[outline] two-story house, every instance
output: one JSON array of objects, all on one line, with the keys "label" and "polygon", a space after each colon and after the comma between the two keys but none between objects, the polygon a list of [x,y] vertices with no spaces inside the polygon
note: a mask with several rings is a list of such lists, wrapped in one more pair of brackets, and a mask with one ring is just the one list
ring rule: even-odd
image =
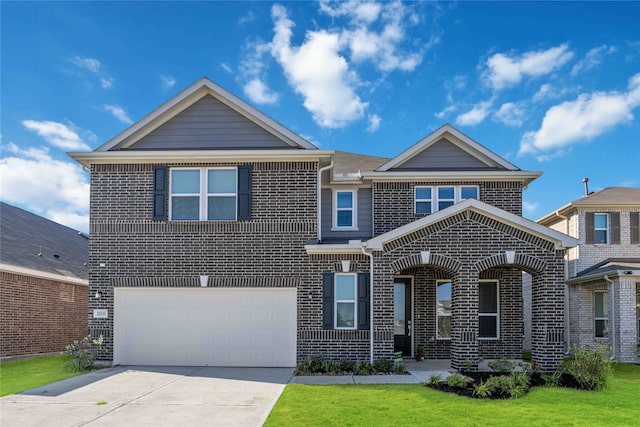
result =
[{"label": "two-story house", "polygon": [[72,157],[91,170],[90,266],[90,294],[101,296],[90,300],[90,333],[107,337],[105,358],[116,364],[149,364],[243,366],[290,366],[316,353],[332,359],[372,360],[392,357],[397,350],[409,357],[423,345],[431,358],[450,359],[454,369],[483,358],[522,356],[523,312],[521,270],[533,274],[533,356],[543,369],[553,369],[564,353],[564,252],[577,244],[574,238],[521,217],[522,190],[541,173],[522,170],[447,124],[391,159],[320,149],[204,77],[93,152],[71,153]]},{"label": "two-story house", "polygon": [[593,193],[588,193],[583,197],[565,205],[541,218],[536,222],[579,239],[578,246],[569,249],[566,254],[567,274],[567,312],[569,335],[569,344],[584,346],[602,343],[612,347],[615,357],[625,362],[636,362],[638,347],[640,343],[640,313],[636,306],[640,301],[640,188],[628,188],[612,187]]}]

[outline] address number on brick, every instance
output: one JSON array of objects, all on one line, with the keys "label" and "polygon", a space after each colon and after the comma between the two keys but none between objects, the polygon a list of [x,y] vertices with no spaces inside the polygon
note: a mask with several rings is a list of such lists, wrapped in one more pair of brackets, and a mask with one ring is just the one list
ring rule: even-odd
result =
[{"label": "address number on brick", "polygon": [[108,318],[108,310],[106,309],[94,309],[93,312],[93,318]]}]

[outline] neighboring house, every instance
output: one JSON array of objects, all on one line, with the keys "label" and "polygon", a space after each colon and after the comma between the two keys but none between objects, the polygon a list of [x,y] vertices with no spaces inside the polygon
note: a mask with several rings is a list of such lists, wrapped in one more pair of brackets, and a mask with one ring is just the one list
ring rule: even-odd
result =
[{"label": "neighboring house", "polygon": [[640,188],[629,188],[611,187],[588,195],[559,208],[536,221],[541,224],[579,239],[579,245],[567,251],[568,319],[569,343],[584,346],[602,343],[612,346],[615,357],[625,362],[637,362],[640,342],[640,315],[636,305],[640,300]]},{"label": "neighboring house", "polygon": [[87,236],[67,227],[0,201],[0,354],[2,358],[64,351],[66,345],[87,335],[88,327],[87,317],[88,303],[88,270],[87,266],[88,248]]},{"label": "neighboring house", "polygon": [[69,153],[73,158],[91,170],[91,206],[89,258],[91,296],[99,291],[103,298],[90,300],[90,331],[106,336],[106,358],[116,364],[150,364],[248,366],[291,366],[311,355],[358,360],[392,358],[395,350],[410,358],[417,346],[424,346],[430,358],[450,359],[453,368],[461,368],[468,359],[475,365],[480,358],[521,357],[523,331],[521,270],[533,273],[534,321],[533,356],[543,369],[552,369],[564,355],[564,254],[577,240],[521,217],[523,189],[541,173],[523,171],[447,124],[392,159],[320,149],[204,77],[93,152]]}]

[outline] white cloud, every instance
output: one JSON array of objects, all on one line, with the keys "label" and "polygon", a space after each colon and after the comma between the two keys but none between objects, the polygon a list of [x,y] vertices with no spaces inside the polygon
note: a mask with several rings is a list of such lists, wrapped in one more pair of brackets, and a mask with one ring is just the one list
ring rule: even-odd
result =
[{"label": "white cloud", "polygon": [[455,105],[450,105],[441,111],[433,114],[436,118],[441,119],[447,115],[456,111],[458,107],[458,106],[454,104]]},{"label": "white cloud", "polygon": [[162,84],[163,88],[167,89],[171,88],[176,84],[176,80],[173,76],[160,74],[162,75],[159,76]]},{"label": "white cloud", "polygon": [[518,127],[522,125],[524,120],[525,112],[522,106],[514,103],[508,102],[509,103],[504,103],[494,115],[494,118],[498,121],[506,125]]},{"label": "white cloud", "polygon": [[489,57],[486,62],[487,69],[484,73],[484,78],[488,85],[498,90],[517,85],[525,76],[535,77],[547,74],[562,66],[570,60],[574,54],[569,49],[568,45],[562,43],[562,45],[544,50],[526,52],[520,55],[516,55],[510,56],[503,53],[498,53]]},{"label": "white cloud", "polygon": [[523,201],[522,204],[523,204],[523,208],[525,215],[531,215],[535,213],[538,209],[539,205],[539,203],[535,202],[531,202]]},{"label": "white cloud", "polygon": [[104,89],[108,89],[112,87],[113,85],[113,80],[114,79],[110,78],[101,77],[100,80],[101,87]]},{"label": "white cloud", "polygon": [[379,129],[381,121],[381,117],[376,114],[374,114],[369,116],[368,120],[369,124],[367,128],[367,132],[371,133],[375,132]]},{"label": "white cloud", "polygon": [[278,99],[278,95],[270,91],[268,87],[259,79],[255,78],[245,84],[243,88],[244,92],[252,102],[259,104],[272,104],[276,103]]},{"label": "white cloud", "polygon": [[467,112],[459,115],[456,119],[456,124],[464,126],[472,126],[476,125],[480,123],[486,118],[490,111],[492,104],[492,100],[481,102],[473,106],[473,108]]},{"label": "white cloud", "polygon": [[110,89],[113,85],[114,79],[105,74],[103,65],[98,59],[89,57],[84,57],[76,56],[71,59],[71,62],[78,67],[97,75],[99,79],[101,87],[104,89]]},{"label": "white cloud", "polygon": [[220,65],[227,73],[231,73],[233,72],[231,68],[225,63],[221,63]]},{"label": "white cloud", "polygon": [[242,25],[246,23],[254,21],[256,18],[254,12],[251,10],[250,10],[238,19],[238,24]]},{"label": "white cloud", "polygon": [[274,5],[271,10],[274,23],[274,36],[271,46],[271,53],[284,70],[288,81],[295,91],[304,97],[304,105],[311,113],[315,121],[322,127],[335,128],[344,127],[347,123],[362,118],[368,104],[362,101],[352,87],[358,84],[357,75],[350,70],[347,61],[340,54],[341,44],[339,36],[322,30],[308,32],[303,43],[299,46],[291,46],[292,29],[295,24],[288,18],[286,10],[281,5]]},{"label": "white cloud", "polygon": [[592,49],[588,51],[584,58],[576,63],[573,67],[571,71],[571,75],[574,76],[582,72],[587,71],[599,65],[602,61],[606,55],[610,54],[615,53],[617,49],[615,47],[603,45]]},{"label": "white cloud", "polygon": [[52,121],[45,121],[25,120],[21,122],[25,128],[36,133],[48,143],[64,150],[89,150],[89,146],[83,141],[76,131],[64,124]]},{"label": "white cloud", "polygon": [[6,152],[11,153],[0,160],[0,174],[3,178],[0,182],[0,191],[3,199],[10,203],[22,205],[28,209],[55,221],[84,232],[88,231],[89,215],[89,181],[88,174],[83,171],[80,165],[69,161],[56,160],[51,157],[47,148],[34,148],[22,149],[12,142],[6,146]]},{"label": "white cloud", "polygon": [[579,95],[577,99],[559,104],[552,107],[546,112],[539,130],[527,132],[522,139],[520,145],[519,155],[528,154],[538,155],[538,159],[542,160],[562,154],[563,150],[573,144],[585,142],[597,137],[618,125],[633,120],[632,110],[640,105],[640,72],[629,79],[628,90],[624,92],[596,92]]},{"label": "white cloud", "polygon": [[332,17],[348,16],[352,17],[356,21],[370,24],[377,20],[380,14],[382,7],[381,3],[365,2],[361,2],[352,0],[339,2],[341,1],[334,2],[325,0],[320,0],[320,10],[328,15]]},{"label": "white cloud", "polygon": [[103,109],[111,114],[117,119],[122,122],[126,124],[132,124],[133,120],[129,116],[127,112],[121,107],[117,105],[104,104]]},{"label": "white cloud", "polygon": [[579,87],[557,87],[547,83],[541,85],[539,89],[532,98],[534,102],[539,102],[563,97],[570,93],[579,91]]}]

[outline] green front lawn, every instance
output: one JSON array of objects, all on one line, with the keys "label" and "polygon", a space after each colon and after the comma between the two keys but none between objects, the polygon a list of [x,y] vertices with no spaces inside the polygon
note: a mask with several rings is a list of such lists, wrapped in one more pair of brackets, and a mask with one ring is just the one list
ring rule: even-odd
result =
[{"label": "green front lawn", "polygon": [[534,387],[524,398],[507,400],[484,400],[472,399],[437,391],[421,385],[340,385],[316,386],[293,384],[288,385],[267,420],[265,426],[297,425],[318,426],[336,425],[345,426],[393,426],[416,425],[475,426],[552,425],[583,426],[615,426],[638,425],[640,421],[640,365],[615,365],[614,376],[605,390],[598,392],[588,392],[562,388]]},{"label": "green front lawn", "polygon": [[0,362],[0,396],[5,396],[48,384],[81,374],[83,372],[72,372],[67,369],[67,364],[72,356],[62,355],[55,355],[53,356],[41,356],[29,359],[4,362]]}]

